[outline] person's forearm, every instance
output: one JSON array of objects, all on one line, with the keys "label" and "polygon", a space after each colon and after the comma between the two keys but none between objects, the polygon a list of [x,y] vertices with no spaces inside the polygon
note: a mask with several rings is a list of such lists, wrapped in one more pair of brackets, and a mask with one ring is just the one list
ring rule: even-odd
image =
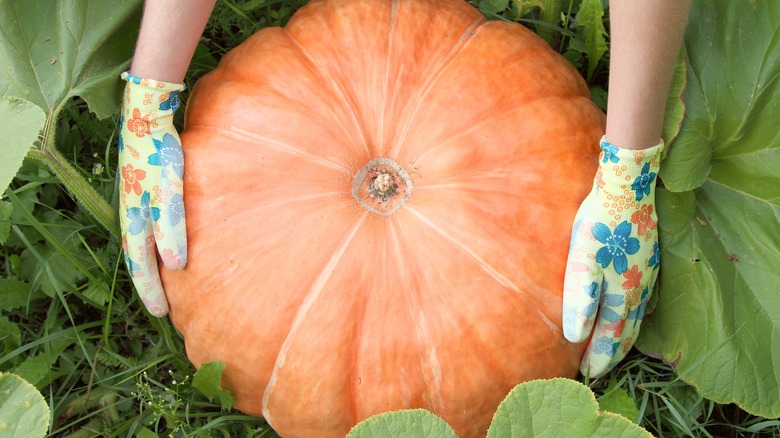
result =
[{"label": "person's forearm", "polygon": [[173,83],[181,83],[192,59],[197,44],[203,32],[216,0],[146,0],[140,32],[130,70],[130,74],[144,78]]},{"label": "person's forearm", "polygon": [[618,147],[630,149],[644,149],[658,144],[661,137],[665,109],[671,81],[687,21],[691,0],[610,0],[610,63],[606,139]]}]

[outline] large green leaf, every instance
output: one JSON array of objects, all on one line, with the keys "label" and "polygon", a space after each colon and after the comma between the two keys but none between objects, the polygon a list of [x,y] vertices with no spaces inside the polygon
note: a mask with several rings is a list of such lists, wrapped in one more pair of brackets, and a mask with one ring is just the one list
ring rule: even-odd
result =
[{"label": "large green leaf", "polygon": [[0,0],[0,91],[2,95],[16,97],[31,101],[48,113],[52,109],[57,110],[68,98],[81,96],[100,119],[106,117],[118,110],[118,75],[128,64],[137,32],[140,1],[72,0],[38,0],[31,2]]},{"label": "large green leaf", "polygon": [[50,410],[41,393],[29,383],[16,375],[0,373],[0,438],[16,438],[20,437],[33,438],[45,436],[49,426]]},{"label": "large green leaf", "polygon": [[215,399],[219,400],[221,408],[228,411],[232,406],[234,402],[234,398],[230,391],[221,387],[221,376],[226,367],[224,363],[217,361],[212,361],[201,365],[195,374],[193,380],[193,386],[198,389],[211,400]]},{"label": "large green leaf", "polygon": [[780,225],[780,16],[780,1],[699,1],[695,2],[685,43],[689,64],[685,120],[660,173],[667,189],[658,192],[662,265],[656,310],[645,322],[637,345],[644,351],[659,354],[675,365],[681,378],[697,387],[701,394],[720,403],[735,402],[748,412],[767,417],[780,417]]},{"label": "large green leaf", "polygon": [[[22,99],[10,97],[0,97],[0,130],[3,134],[3,144],[0,148],[0,154],[3,158],[0,162],[0,194],[7,187],[20,168],[27,152],[33,145],[45,121],[45,113],[33,103]],[[8,236],[10,225],[6,222],[0,225],[0,243],[3,243]],[[8,208],[9,204],[4,203],[0,215],[0,220],[6,221],[10,215]]]},{"label": "large green leaf", "polygon": [[386,437],[401,438],[456,438],[454,431],[446,422],[432,413],[422,409],[396,411],[373,416],[359,423],[347,434],[346,438],[382,438]]},{"label": "large green leaf", "polygon": [[559,378],[550,380],[535,380],[518,385],[513,389],[499,406],[487,434],[487,438],[549,437],[553,438],[572,437],[600,437],[647,438],[651,436],[648,432],[628,419],[615,413],[602,411],[593,394],[587,386],[570,379]]},{"label": "large green leaf", "polygon": [[[554,437],[604,437],[647,438],[652,436],[645,430],[620,414],[605,411],[605,407],[599,405],[594,395],[587,386],[570,379],[559,378],[548,380],[536,380],[517,385],[500,404],[487,433],[487,438]],[[443,420],[427,410],[415,409],[378,414],[363,421],[351,430],[347,438],[407,437],[412,438],[455,438],[454,430]],[[611,406],[622,405],[621,409],[625,411],[624,401],[606,401]],[[638,416],[635,406],[629,415]]]},{"label": "large green leaf", "polygon": [[[119,75],[129,63],[138,29],[141,0],[114,1],[100,0],[46,0],[26,1],[0,0],[0,96],[0,112],[5,120],[0,122],[4,136],[11,135],[0,147],[4,159],[0,165],[0,193],[4,192],[38,134],[42,132],[40,148],[53,148],[52,129],[63,106],[69,99],[78,96],[86,101],[90,109],[101,119],[118,111],[120,82]],[[37,105],[48,117],[35,110]]]}]

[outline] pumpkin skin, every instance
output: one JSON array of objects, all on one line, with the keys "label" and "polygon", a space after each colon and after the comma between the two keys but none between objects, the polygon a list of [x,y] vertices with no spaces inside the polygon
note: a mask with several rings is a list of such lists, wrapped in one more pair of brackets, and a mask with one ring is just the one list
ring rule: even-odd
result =
[{"label": "pumpkin skin", "polygon": [[[499,403],[512,387],[526,380],[575,375],[585,344],[568,344],[560,329],[562,286],[572,220],[592,184],[605,115],[590,101],[587,87],[577,72],[542,40],[520,25],[487,20],[462,0],[316,0],[299,10],[285,28],[264,28],[225,56],[219,66],[196,84],[187,105],[182,141],[185,155],[184,185],[190,260],[184,270],[161,272],[173,322],[183,335],[188,356],[196,366],[216,359],[226,364],[222,384],[234,393],[238,410],[263,417],[284,437],[342,437],[358,422],[379,412],[425,407],[447,421],[460,437],[483,436]],[[370,188],[377,174],[401,185],[393,195]],[[363,166],[377,158],[394,160],[367,170]],[[354,180],[362,171],[369,187]]]}]

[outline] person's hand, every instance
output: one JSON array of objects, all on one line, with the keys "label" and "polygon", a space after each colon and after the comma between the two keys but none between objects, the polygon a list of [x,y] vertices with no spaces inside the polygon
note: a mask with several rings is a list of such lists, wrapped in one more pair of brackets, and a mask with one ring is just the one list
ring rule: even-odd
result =
[{"label": "person's hand", "polygon": [[644,150],[621,149],[602,139],[599,167],[595,177],[593,189],[583,202],[575,219],[564,283],[563,308],[563,327],[565,337],[572,342],[579,343],[590,339],[580,365],[581,372],[592,377],[603,375],[623,359],[635,342],[657,275],[659,264],[659,251],[656,226],[655,195],[656,176],[660,165],[663,143]]},{"label": "person's hand", "polygon": [[157,250],[168,269],[180,269],[185,266],[187,259],[186,231],[183,198],[183,155],[178,134],[173,125],[173,115],[179,105],[179,92],[184,89],[183,84],[173,84],[139,78],[123,72],[122,78],[127,81],[122,100],[122,110],[120,124],[118,169],[120,173],[119,189],[120,195],[120,223],[125,261],[139,296],[150,313],[156,316],[164,316],[168,311],[168,305],[159,276],[157,258]]}]

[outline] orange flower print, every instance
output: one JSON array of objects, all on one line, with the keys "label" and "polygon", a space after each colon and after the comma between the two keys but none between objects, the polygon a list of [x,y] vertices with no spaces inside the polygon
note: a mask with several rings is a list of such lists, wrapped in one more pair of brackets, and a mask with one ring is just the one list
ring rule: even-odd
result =
[{"label": "orange flower print", "polygon": [[603,181],[601,168],[598,168],[596,174],[594,178],[596,185],[600,188],[598,189],[603,189],[605,185],[605,182]]},{"label": "orange flower print", "polygon": [[150,135],[150,128],[149,115],[144,116],[142,117],[139,109],[135,108],[133,111],[133,117],[127,121],[127,126],[130,131],[134,133],[137,137],[141,138],[146,135]]},{"label": "orange flower print", "polygon": [[608,332],[612,331],[611,336],[616,339],[620,337],[624,330],[626,321],[625,319],[621,319],[617,321],[605,324],[605,328]]},{"label": "orange flower print", "polygon": [[634,265],[623,274],[626,280],[622,285],[624,290],[630,290],[639,287],[643,274],[638,268],[638,265]]},{"label": "orange flower print", "polygon": [[638,225],[638,233],[640,236],[645,234],[648,228],[651,229],[655,229],[656,225],[656,221],[652,217],[653,209],[653,205],[649,204],[643,204],[640,209],[632,214],[631,218],[631,222]]},{"label": "orange flower print", "polygon": [[165,248],[160,254],[165,266],[170,267],[182,267],[184,264],[182,258],[170,248]]},{"label": "orange flower print", "polygon": [[142,195],[142,190],[140,182],[145,179],[146,173],[144,170],[138,169],[134,169],[132,165],[127,165],[121,168],[122,179],[124,180],[124,191],[129,194],[132,190],[136,195]]},{"label": "orange flower print", "polygon": [[645,159],[646,154],[644,150],[633,150],[634,160],[637,166],[641,166]]}]

